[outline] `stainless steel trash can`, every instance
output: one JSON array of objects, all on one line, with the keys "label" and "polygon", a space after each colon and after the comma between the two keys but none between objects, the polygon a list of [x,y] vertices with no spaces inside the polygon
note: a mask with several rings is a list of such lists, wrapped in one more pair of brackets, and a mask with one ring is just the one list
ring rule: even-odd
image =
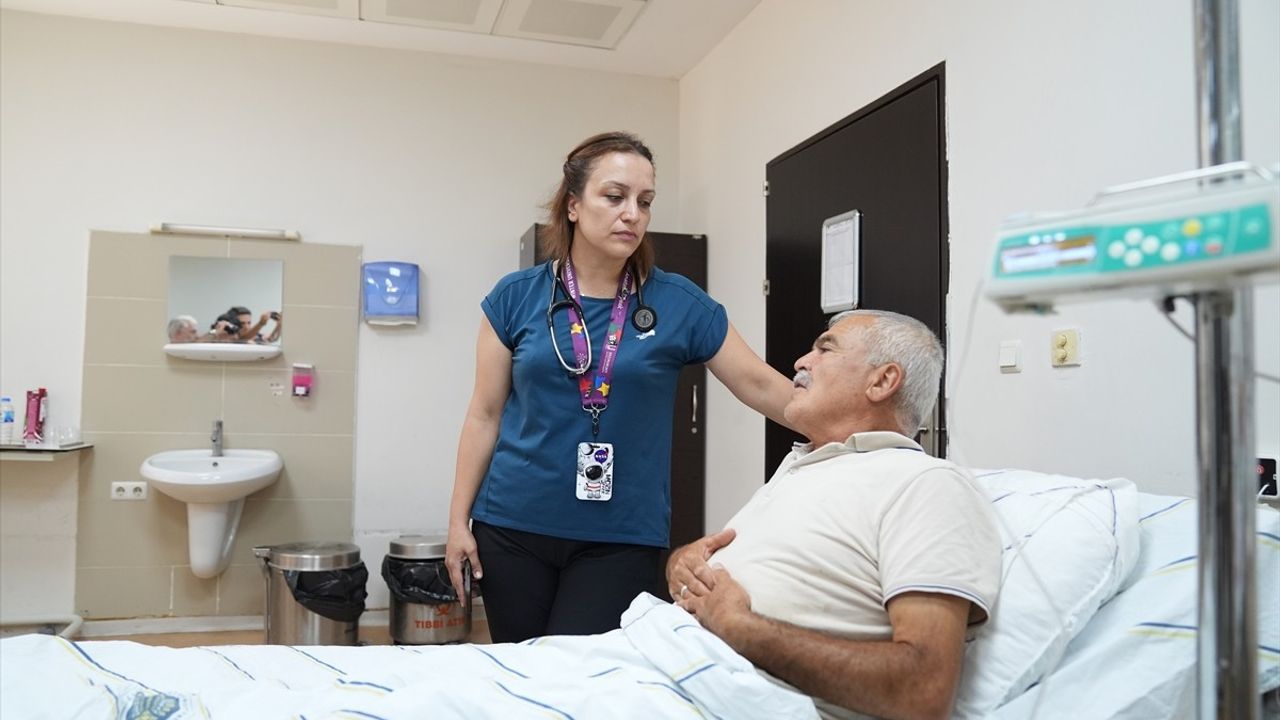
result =
[{"label": "stainless steel trash can", "polygon": [[[394,643],[408,645],[441,644],[465,641],[470,633],[472,605],[469,598],[465,606],[459,605],[444,562],[446,537],[407,535],[393,540],[383,566],[383,576],[390,590],[389,635]],[[470,582],[466,582],[463,596],[470,595]]]},{"label": "stainless steel trash can", "polygon": [[[264,623],[266,644],[303,645],[358,645],[358,615],[363,612],[367,574],[361,561],[358,545],[341,542],[299,542],[279,545],[254,547],[254,555],[262,560],[266,586]],[[302,581],[336,579],[345,585],[344,596],[335,598],[329,605],[337,606],[337,613],[330,607],[319,608],[332,618],[310,609],[295,595]]]}]

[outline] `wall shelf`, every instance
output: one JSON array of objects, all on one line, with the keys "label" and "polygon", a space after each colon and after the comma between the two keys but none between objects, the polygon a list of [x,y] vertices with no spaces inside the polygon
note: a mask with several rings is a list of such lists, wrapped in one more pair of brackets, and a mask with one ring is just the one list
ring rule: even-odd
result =
[{"label": "wall shelf", "polygon": [[168,355],[189,360],[231,362],[241,362],[267,360],[278,356],[281,352],[281,347],[277,345],[245,343],[170,343],[163,346]]},{"label": "wall shelf", "polygon": [[0,461],[23,461],[50,462],[66,453],[72,453],[94,447],[89,443],[77,443],[58,447],[27,447],[23,445],[0,445]]}]

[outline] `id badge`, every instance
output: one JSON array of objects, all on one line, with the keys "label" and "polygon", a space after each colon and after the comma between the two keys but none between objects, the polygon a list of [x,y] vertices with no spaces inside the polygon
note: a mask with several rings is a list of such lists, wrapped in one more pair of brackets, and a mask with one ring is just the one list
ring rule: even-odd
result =
[{"label": "id badge", "polygon": [[611,443],[583,442],[578,444],[576,469],[576,496],[578,500],[597,501],[608,501],[612,498],[613,480],[614,450]]}]

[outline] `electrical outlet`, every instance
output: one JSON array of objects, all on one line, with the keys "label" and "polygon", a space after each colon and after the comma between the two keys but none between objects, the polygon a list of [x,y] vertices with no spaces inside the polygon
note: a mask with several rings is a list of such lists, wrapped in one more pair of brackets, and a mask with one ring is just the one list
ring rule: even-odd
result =
[{"label": "electrical outlet", "polygon": [[1051,362],[1054,367],[1077,366],[1081,364],[1080,351],[1079,352],[1080,335],[1079,330],[1074,328],[1054,330],[1051,336]]},{"label": "electrical outlet", "polygon": [[1001,373],[1019,373],[1022,371],[1021,360],[1021,341],[1017,340],[1000,341],[998,358],[999,368]]},{"label": "electrical outlet", "polygon": [[134,482],[115,482],[111,483],[110,495],[112,500],[145,500],[148,495],[148,483],[144,481],[136,481]]}]

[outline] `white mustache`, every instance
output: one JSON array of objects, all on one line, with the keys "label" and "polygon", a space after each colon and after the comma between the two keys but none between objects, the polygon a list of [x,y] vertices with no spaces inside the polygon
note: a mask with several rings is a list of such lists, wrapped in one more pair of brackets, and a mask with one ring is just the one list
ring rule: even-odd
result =
[{"label": "white mustache", "polygon": [[793,379],[793,387],[799,387],[808,388],[811,382],[811,377],[809,372],[805,370],[798,370]]}]

